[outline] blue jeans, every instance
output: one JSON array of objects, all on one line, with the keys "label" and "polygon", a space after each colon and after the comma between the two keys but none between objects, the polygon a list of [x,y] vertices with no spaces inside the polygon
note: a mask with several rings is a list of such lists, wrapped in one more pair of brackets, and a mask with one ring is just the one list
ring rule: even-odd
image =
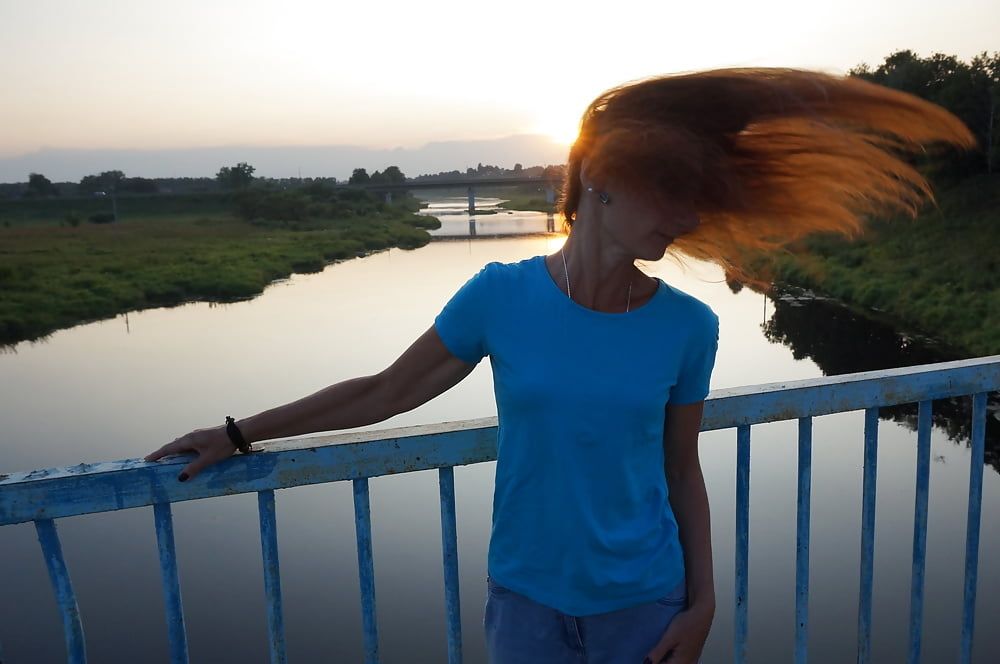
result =
[{"label": "blue jeans", "polygon": [[601,614],[578,617],[570,616],[550,607],[541,604],[498,584],[488,575],[484,623],[488,661],[493,664],[642,664],[644,658],[658,642],[674,617],[687,607],[686,584],[681,582],[673,591],[656,601]]}]

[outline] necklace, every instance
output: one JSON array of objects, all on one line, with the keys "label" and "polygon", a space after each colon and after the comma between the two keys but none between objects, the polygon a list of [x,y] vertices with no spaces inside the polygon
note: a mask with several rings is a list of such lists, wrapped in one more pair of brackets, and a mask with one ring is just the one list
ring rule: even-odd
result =
[{"label": "necklace", "polygon": [[[568,274],[568,269],[566,263],[565,255],[560,249],[560,252],[564,266],[564,272],[566,280],[567,289],[567,293],[568,297],[572,300],[570,285]],[[632,279],[630,276],[630,281],[629,285],[626,312],[628,312],[630,307],[631,292],[632,286]]]}]

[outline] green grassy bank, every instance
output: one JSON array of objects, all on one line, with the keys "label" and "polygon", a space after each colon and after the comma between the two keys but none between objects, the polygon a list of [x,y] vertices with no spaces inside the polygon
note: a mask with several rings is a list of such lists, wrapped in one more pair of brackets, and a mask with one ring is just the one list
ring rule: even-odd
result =
[{"label": "green grassy bank", "polygon": [[499,204],[498,207],[506,209],[517,210],[547,212],[555,212],[556,208],[555,204],[547,203],[543,192],[540,197],[537,193],[508,193],[502,197],[510,199]]},{"label": "green grassy bank", "polygon": [[58,329],[143,308],[172,305],[194,300],[233,301],[257,295],[272,281],[293,273],[318,272],[328,263],[391,247],[415,249],[431,240],[424,228],[439,228],[437,219],[412,214],[419,204],[410,199],[388,206],[361,192],[326,192],[255,192],[244,196],[142,197],[118,200],[119,222],[93,224],[85,219],[111,205],[108,201],[77,200],[12,201],[0,203],[0,345],[36,339]]},{"label": "green grassy bank", "polygon": [[1000,175],[983,175],[946,188],[935,188],[939,207],[928,206],[917,219],[901,218],[873,221],[864,236],[854,240],[825,234],[813,236],[793,248],[793,254],[769,259],[776,272],[776,282],[811,288],[858,308],[878,310],[879,315],[896,321],[900,327],[935,338],[970,356],[1000,354]]},{"label": "green grassy bank", "polygon": [[[8,228],[32,226],[55,226],[86,223],[91,216],[112,213],[112,200],[109,196],[97,197],[30,199],[0,200],[0,228]],[[206,193],[177,195],[162,194],[150,195],[122,195],[117,198],[117,207],[120,220],[133,221],[137,219],[166,218],[172,219],[211,215],[227,215],[232,214],[237,194]]]},{"label": "green grassy bank", "polygon": [[[507,210],[555,212],[557,206],[546,202],[544,188],[536,185],[493,185],[481,186],[477,185],[475,191],[477,198],[499,198],[505,200],[496,207]],[[437,196],[454,196],[465,197],[467,193],[466,188],[456,187],[436,190],[430,195]],[[480,212],[476,214],[489,214],[493,212]]]},{"label": "green grassy bank", "polygon": [[555,212],[556,206],[546,202],[544,188],[534,185],[519,185],[517,186],[493,187],[483,187],[476,190],[477,196],[486,196],[506,199],[497,206],[504,209],[527,211]]}]

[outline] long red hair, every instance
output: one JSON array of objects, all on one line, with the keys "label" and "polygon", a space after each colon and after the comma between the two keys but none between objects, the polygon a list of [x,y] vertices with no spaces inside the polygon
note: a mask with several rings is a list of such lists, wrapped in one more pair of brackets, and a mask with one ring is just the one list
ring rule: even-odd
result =
[{"label": "long red hair", "polygon": [[733,68],[649,78],[617,86],[602,93],[585,109],[578,137],[570,151],[559,209],[571,230],[581,195],[580,166],[587,157],[588,173],[596,179],[609,176],[655,196],[674,197],[694,205],[702,222],[694,231],[676,238],[670,248],[687,255],[719,264],[732,279],[764,286],[769,282],[747,265],[751,252],[780,250],[808,233],[831,231],[854,237],[863,231],[865,217],[902,211],[915,217],[922,202],[934,199],[929,183],[906,159],[906,153],[925,152],[931,144],[949,144],[969,149],[977,144],[971,132],[958,118],[939,106],[909,94],[855,78],[789,68]]}]

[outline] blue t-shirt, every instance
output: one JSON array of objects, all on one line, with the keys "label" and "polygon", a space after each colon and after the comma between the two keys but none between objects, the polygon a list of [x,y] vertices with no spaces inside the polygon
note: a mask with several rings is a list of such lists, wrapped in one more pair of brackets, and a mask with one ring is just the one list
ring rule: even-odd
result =
[{"label": "blue t-shirt", "polygon": [[593,615],[647,602],[666,595],[684,579],[683,553],[665,479],[663,440],[666,403],[685,404],[705,399],[718,345],[718,317],[708,305],[658,279],[658,291],[645,303],[625,313],[598,312],[578,304],[561,291],[547,269],[543,255],[513,263],[489,262],[457,291],[433,321],[440,338],[454,356],[472,364],[490,356],[498,414],[498,452],[487,570],[497,583],[571,616]]}]

